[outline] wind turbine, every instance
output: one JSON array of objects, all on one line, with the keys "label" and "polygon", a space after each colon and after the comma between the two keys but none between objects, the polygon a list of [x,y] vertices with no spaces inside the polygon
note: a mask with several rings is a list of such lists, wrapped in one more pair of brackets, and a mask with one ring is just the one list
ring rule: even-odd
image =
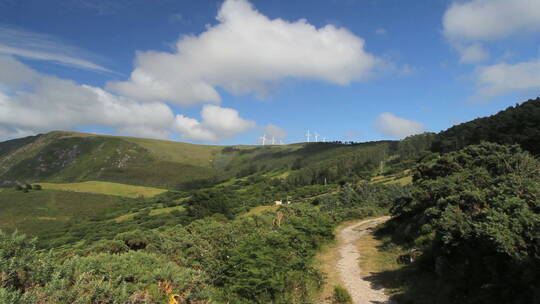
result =
[{"label": "wind turbine", "polygon": [[272,145],[275,145],[275,136],[272,136]]},{"label": "wind turbine", "polygon": [[309,143],[310,141],[310,133],[309,128],[306,134],[307,138],[307,142]]},{"label": "wind turbine", "polygon": [[266,134],[262,134],[264,135],[262,137],[258,137],[262,140],[262,144],[264,147],[266,140]]},{"label": "wind turbine", "polygon": [[315,142],[318,142],[318,139],[319,135],[316,131],[314,134],[315,138]]},{"label": "wind turbine", "polygon": [[322,137],[322,141],[325,142],[326,142],[326,137]]},{"label": "wind turbine", "polygon": [[284,141],[280,139],[280,145],[281,145],[285,144],[282,142]]}]

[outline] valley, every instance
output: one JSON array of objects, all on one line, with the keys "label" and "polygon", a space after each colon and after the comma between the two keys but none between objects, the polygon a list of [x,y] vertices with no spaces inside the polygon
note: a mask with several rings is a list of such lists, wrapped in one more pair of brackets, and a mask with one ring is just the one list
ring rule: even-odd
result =
[{"label": "valley", "polygon": [[[13,303],[138,303],[164,303],[173,294],[186,303],[319,303],[321,298],[329,303],[458,303],[492,303],[496,298],[525,303],[538,296],[533,284],[537,282],[540,181],[536,132],[540,127],[540,99],[535,99],[488,117],[460,125],[443,132],[418,134],[398,141],[297,143],[288,145],[219,146],[190,144],[171,141],[59,131],[0,142],[0,272],[0,299]],[[492,133],[490,127],[495,122],[511,126],[504,132]],[[511,296],[513,290],[520,290],[520,297]],[[291,201],[277,206],[274,201]],[[526,120],[527,129],[518,127]]]}]

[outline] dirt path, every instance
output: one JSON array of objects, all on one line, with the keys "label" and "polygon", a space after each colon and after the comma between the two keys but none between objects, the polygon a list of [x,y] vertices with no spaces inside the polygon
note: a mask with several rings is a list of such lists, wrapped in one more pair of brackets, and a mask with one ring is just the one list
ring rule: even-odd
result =
[{"label": "dirt path", "polygon": [[389,217],[381,217],[373,219],[367,220],[354,223],[341,230],[338,235],[338,245],[337,249],[340,255],[336,268],[341,281],[350,294],[353,300],[353,304],[390,304],[388,296],[384,294],[383,290],[372,285],[372,283],[365,279],[365,275],[363,275],[359,266],[359,259],[361,254],[358,249],[355,243],[363,236],[371,232],[370,228],[372,228],[389,219]]}]

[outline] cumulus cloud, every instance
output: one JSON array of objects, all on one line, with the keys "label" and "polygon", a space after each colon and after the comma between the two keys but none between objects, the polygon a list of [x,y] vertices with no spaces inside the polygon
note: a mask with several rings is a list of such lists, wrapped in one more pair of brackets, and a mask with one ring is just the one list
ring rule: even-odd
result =
[{"label": "cumulus cloud", "polygon": [[[490,42],[522,34],[540,33],[540,0],[468,0],[454,2],[445,13],[443,19],[444,34],[452,45],[460,54],[462,63],[476,63],[485,60],[489,57],[489,52],[485,46]],[[477,68],[476,77],[478,91],[472,100],[485,102],[490,98],[513,91],[519,90],[536,89],[540,88],[540,59],[510,64],[503,62]]]},{"label": "cumulus cloud", "polygon": [[174,122],[173,129],[179,133],[183,139],[210,142],[219,142],[230,138],[236,134],[245,132],[255,127],[257,123],[241,118],[238,112],[234,109],[221,107],[214,105],[204,105],[201,111],[201,121],[181,115],[176,115]]},{"label": "cumulus cloud", "polygon": [[500,39],[521,32],[540,31],[540,1],[536,0],[471,0],[466,2],[461,1],[453,3],[444,14],[443,21],[444,31],[445,35],[451,39],[457,39],[467,41],[486,41]]},{"label": "cumulus cloud", "polygon": [[540,89],[540,59],[531,61],[518,63],[514,64],[502,63],[492,65],[480,68],[477,73],[477,83],[479,91],[474,100],[477,101],[484,101],[490,98],[513,91],[519,90]]},{"label": "cumulus cloud", "polygon": [[[167,137],[169,125],[173,118],[173,114],[167,105],[157,102],[139,103],[124,97],[111,94],[100,88],[84,85],[80,85],[74,82],[39,73],[10,57],[0,56],[0,129],[5,138],[8,134],[15,136],[22,134],[29,134],[57,129],[71,129],[76,126],[93,125],[101,125],[124,130],[127,134],[155,137]],[[19,75],[11,80],[10,75]]]},{"label": "cumulus cloud", "polygon": [[236,110],[212,105],[205,105],[201,112],[202,122],[179,114],[175,116],[167,104],[160,102],[139,102],[124,96],[116,95],[98,87],[78,84],[70,80],[63,79],[37,72],[12,57],[0,55],[0,138],[4,139],[29,135],[56,129],[71,129],[83,126],[102,126],[109,127],[121,134],[157,138],[168,138],[177,131],[185,139],[214,142],[218,142],[255,127],[255,123],[241,118]]},{"label": "cumulus cloud", "polygon": [[284,140],[287,135],[287,131],[282,128],[275,125],[270,124],[266,126],[265,125],[263,132],[263,133],[270,141],[271,143],[273,139],[275,142],[274,141],[275,144],[279,143]]},{"label": "cumulus cloud", "polygon": [[77,68],[105,72],[111,72],[110,70],[89,60],[83,58],[98,57],[79,48],[71,46],[52,36],[32,32],[17,28],[0,25],[0,54],[17,56],[37,60],[49,61]]},{"label": "cumulus cloud", "polygon": [[197,36],[185,36],[178,41],[172,53],[152,51],[137,53],[136,66],[128,81],[108,83],[108,88],[120,93],[137,99],[169,101],[182,105],[191,105],[204,102],[220,102],[220,96],[216,88],[222,88],[233,94],[248,94],[265,95],[273,84],[283,79],[294,78],[317,80],[343,85],[366,77],[377,64],[379,60],[364,50],[364,40],[345,29],[330,25],[318,29],[303,19],[291,22],[280,19],[271,19],[260,13],[246,0],[226,0],[219,10],[216,25],[209,26],[206,31]]},{"label": "cumulus cloud", "polygon": [[385,136],[389,137],[402,138],[411,135],[422,133],[427,128],[421,122],[410,120],[404,118],[398,117],[391,113],[386,112],[379,115],[375,123],[375,129],[380,133]]},{"label": "cumulus cloud", "polygon": [[443,18],[443,30],[446,37],[455,49],[459,52],[461,58],[460,63],[476,63],[484,60],[489,57],[489,53],[487,49],[480,44],[483,42],[487,42],[508,37],[521,33],[530,33],[540,31],[540,1],[536,0],[471,0],[465,1],[454,2],[446,11]]},{"label": "cumulus cloud", "polygon": [[479,43],[475,43],[467,46],[462,46],[460,45],[456,46],[461,55],[460,62],[463,63],[475,63],[483,61],[489,58],[490,56],[489,52]]}]

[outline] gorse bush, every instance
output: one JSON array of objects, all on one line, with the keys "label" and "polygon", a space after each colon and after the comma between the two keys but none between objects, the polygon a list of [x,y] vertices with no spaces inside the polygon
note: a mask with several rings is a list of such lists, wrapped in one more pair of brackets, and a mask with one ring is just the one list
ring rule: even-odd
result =
[{"label": "gorse bush", "polygon": [[[208,212],[209,216],[195,219],[203,214],[197,214],[184,225],[173,225],[152,229],[142,225],[135,229],[131,226],[126,226],[127,231],[113,229],[125,227],[110,222],[102,227],[99,221],[92,225],[94,229],[108,229],[107,238],[92,240],[85,245],[67,245],[52,251],[39,251],[35,241],[20,234],[0,234],[0,303],[165,303],[169,294],[178,294],[184,301],[192,303],[273,303],[277,304],[312,303],[324,281],[323,275],[312,265],[313,258],[320,246],[333,239],[333,230],[341,220],[382,213],[388,202],[403,192],[390,187],[377,185],[349,185],[343,189],[347,195],[325,194],[326,186],[314,186],[305,194],[320,191],[324,194],[318,204],[299,203],[283,206],[277,211],[262,214],[228,219],[235,213],[223,212]],[[204,208],[210,208],[221,199],[233,194],[202,191],[195,201],[208,201]],[[140,220],[145,221],[149,213],[140,214]],[[238,208],[234,202],[228,208]],[[88,237],[80,231],[80,238]]]},{"label": "gorse bush", "polygon": [[395,218],[392,223],[394,230],[394,239],[423,250],[424,254],[420,262],[439,277],[441,285],[446,285],[441,298],[450,303],[532,303],[540,297],[538,286],[540,279],[540,202],[540,162],[516,146],[505,146],[487,143],[474,146],[469,146],[459,151],[446,154],[435,160],[420,164],[415,171],[412,195],[398,200],[392,209]]},{"label": "gorse bush", "polygon": [[338,285],[334,286],[334,299],[336,303],[341,303],[345,304],[348,303],[352,303],[352,299],[350,295],[346,289]]}]

